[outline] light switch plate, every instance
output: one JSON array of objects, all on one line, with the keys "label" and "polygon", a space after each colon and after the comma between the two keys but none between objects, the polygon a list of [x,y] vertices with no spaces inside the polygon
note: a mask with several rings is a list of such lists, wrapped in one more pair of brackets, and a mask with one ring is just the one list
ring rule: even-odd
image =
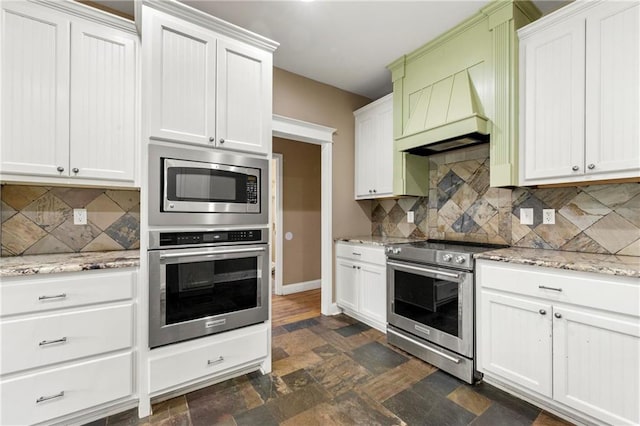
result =
[{"label": "light switch plate", "polygon": [[73,213],[74,223],[76,225],[86,225],[87,223],[87,210],[85,209],[73,209]]},{"label": "light switch plate", "polygon": [[533,208],[521,208],[520,211],[520,223],[524,225],[533,225]]},{"label": "light switch plate", "polygon": [[414,211],[408,211],[407,214],[407,222],[410,223],[414,223],[415,219],[415,216]]},{"label": "light switch plate", "polygon": [[543,224],[555,224],[555,209],[543,209]]}]

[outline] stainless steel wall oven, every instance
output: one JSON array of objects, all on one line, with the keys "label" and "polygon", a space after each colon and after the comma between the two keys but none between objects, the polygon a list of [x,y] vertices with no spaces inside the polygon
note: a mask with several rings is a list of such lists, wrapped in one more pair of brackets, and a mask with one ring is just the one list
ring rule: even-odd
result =
[{"label": "stainless steel wall oven", "polygon": [[149,345],[152,348],[267,321],[268,315],[269,279],[268,229],[173,232],[150,231],[149,270]]},{"label": "stainless steel wall oven", "polygon": [[156,225],[236,225],[268,225],[268,160],[197,148],[179,147],[151,144],[149,148],[149,225]]}]

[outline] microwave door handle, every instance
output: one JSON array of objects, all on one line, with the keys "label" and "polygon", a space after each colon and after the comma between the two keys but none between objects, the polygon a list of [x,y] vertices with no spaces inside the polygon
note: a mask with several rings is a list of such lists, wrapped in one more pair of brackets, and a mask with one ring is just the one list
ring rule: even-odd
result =
[{"label": "microwave door handle", "polygon": [[424,273],[434,274],[452,278],[459,279],[459,274],[431,269],[402,264],[394,262],[388,261],[387,264],[393,266]]},{"label": "microwave door handle", "polygon": [[159,256],[160,260],[176,258],[183,257],[208,256],[212,256],[226,254],[244,253],[253,252],[258,252],[265,251],[265,248],[259,247],[261,248],[243,248],[223,250],[213,252],[211,251],[196,251],[192,252],[176,253],[162,254]]}]

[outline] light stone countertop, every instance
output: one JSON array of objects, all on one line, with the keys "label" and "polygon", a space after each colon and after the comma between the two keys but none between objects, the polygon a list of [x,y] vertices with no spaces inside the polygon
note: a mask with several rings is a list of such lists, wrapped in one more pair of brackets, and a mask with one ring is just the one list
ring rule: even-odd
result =
[{"label": "light stone countertop", "polygon": [[406,243],[411,242],[424,241],[428,238],[408,238],[398,237],[376,236],[371,236],[369,235],[367,236],[340,237],[333,240],[336,242],[347,242],[351,243],[368,245],[379,246],[383,246],[391,244]]},{"label": "light stone countertop", "polygon": [[126,250],[118,251],[75,253],[30,255],[0,258],[0,277],[5,277],[29,275],[84,271],[89,270],[134,267],[139,266],[139,250]]},{"label": "light stone countertop", "polygon": [[513,247],[495,250],[475,254],[475,259],[484,259],[511,263],[546,267],[586,272],[592,272],[613,275],[640,278],[640,257],[589,253],[585,253],[529,248],[520,248]]}]

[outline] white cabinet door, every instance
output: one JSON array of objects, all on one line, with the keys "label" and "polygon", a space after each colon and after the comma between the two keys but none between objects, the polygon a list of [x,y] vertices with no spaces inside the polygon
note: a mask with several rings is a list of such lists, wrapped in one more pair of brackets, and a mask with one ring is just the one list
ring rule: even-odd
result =
[{"label": "white cabinet door", "polygon": [[376,145],[376,162],[377,170],[373,170],[376,177],[376,189],[378,196],[389,196],[393,194],[393,160],[394,156],[393,121],[393,110],[392,97],[389,101],[384,103],[379,112],[378,121],[379,129],[378,142]]},{"label": "white cabinet door", "polygon": [[63,14],[25,2],[2,2],[1,46],[2,64],[2,151],[0,172],[23,175],[57,176],[68,173],[69,109],[69,19]]},{"label": "white cabinet door", "polygon": [[[150,47],[150,64],[147,70],[150,79],[148,94],[149,104],[150,136],[170,140],[210,146],[215,139],[216,61],[216,39],[212,33],[199,27],[151,10],[145,9],[151,27],[143,29],[143,44]],[[148,33],[149,39],[145,37]]]},{"label": "white cabinet door", "polygon": [[103,179],[115,181],[134,181],[135,143],[135,40],[133,35],[109,28],[82,22],[73,22],[71,34],[71,73],[74,81],[71,87],[70,175],[82,178]]},{"label": "white cabinet door", "polygon": [[616,176],[602,176],[609,178],[638,176],[640,169],[640,83],[640,63],[639,59],[640,45],[640,5],[636,2],[603,2],[588,15],[586,22],[586,155],[587,174],[604,174],[615,172]]},{"label": "white cabinet door", "polygon": [[376,139],[377,123],[376,117],[372,114],[368,114],[356,118],[356,132],[355,171],[356,198],[374,198],[373,191],[376,186],[376,171],[375,162],[377,157],[376,152],[378,148]]},{"label": "white cabinet door", "polygon": [[379,323],[380,326],[385,328],[387,316],[386,267],[374,265],[362,264],[358,270],[360,283],[360,313]]},{"label": "white cabinet door", "polygon": [[217,110],[217,147],[227,149],[265,154],[269,152],[271,144],[272,96],[272,54],[242,44],[228,41],[219,40],[217,50],[218,57],[217,76],[218,97]]},{"label": "white cabinet door", "polygon": [[556,400],[611,424],[622,425],[640,424],[640,409],[638,405],[640,398],[640,324],[636,318],[623,317],[585,309],[554,307],[553,347],[554,351],[553,361],[554,377],[553,395]]},{"label": "white cabinet door", "polygon": [[482,372],[486,371],[511,381],[526,388],[548,397],[552,396],[552,305],[486,290],[481,290],[481,309],[479,321],[481,330],[478,341],[479,368]]},{"label": "white cabinet door", "polygon": [[336,262],[336,292],[337,294],[336,301],[339,306],[356,311],[359,309],[359,302],[358,297],[360,284],[358,281],[357,267],[355,263],[337,257]]},{"label": "white cabinet door", "polygon": [[576,174],[583,175],[584,171],[585,57],[585,26],[584,17],[578,17],[532,35],[521,42],[521,77],[523,84],[524,106],[522,127],[524,137],[522,142],[524,149],[520,151],[524,157],[523,183],[528,184],[546,179],[571,176]]}]

